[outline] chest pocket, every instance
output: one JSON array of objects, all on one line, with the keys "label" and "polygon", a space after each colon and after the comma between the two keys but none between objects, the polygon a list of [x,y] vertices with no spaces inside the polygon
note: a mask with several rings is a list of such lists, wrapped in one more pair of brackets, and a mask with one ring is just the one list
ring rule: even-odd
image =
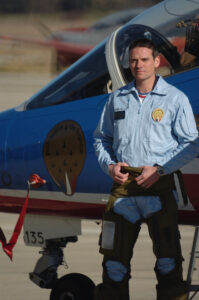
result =
[{"label": "chest pocket", "polygon": [[175,140],[174,136],[172,132],[172,114],[168,107],[167,109],[161,107],[161,108],[157,107],[159,108],[153,109],[153,110],[150,117],[150,125],[148,128],[148,146],[147,144],[148,149],[151,153],[152,158],[153,157],[160,156],[164,156],[170,149],[174,147],[175,141]]}]

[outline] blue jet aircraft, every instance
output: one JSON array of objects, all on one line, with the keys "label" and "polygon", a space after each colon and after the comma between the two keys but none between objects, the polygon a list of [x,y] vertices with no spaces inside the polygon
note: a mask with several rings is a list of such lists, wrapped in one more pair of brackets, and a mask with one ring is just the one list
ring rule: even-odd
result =
[{"label": "blue jet aircraft", "polygon": [[[28,180],[34,183],[38,180],[37,174],[46,181],[36,185],[39,189],[31,189],[24,226],[24,240],[27,246],[37,246],[45,249],[34,270],[30,275],[30,279],[39,286],[43,288],[52,288],[50,300],[60,300],[74,292],[71,288],[71,281],[75,284],[80,296],[72,298],[77,300],[90,299],[94,284],[91,279],[81,274],[69,274],[57,280],[57,269],[63,259],[63,248],[70,242],[75,242],[81,231],[81,219],[101,219],[107,201],[111,186],[111,179],[103,173],[98,164],[93,147],[93,133],[110,93],[133,80],[128,64],[128,46],[135,38],[146,37],[152,40],[157,46],[161,55],[161,62],[158,73],[165,77],[167,81],[179,88],[189,97],[198,125],[199,117],[199,98],[198,94],[199,74],[199,0],[165,0],[142,13],[115,31],[101,43],[67,69],[46,86],[24,103],[14,108],[0,113],[0,212],[7,212],[20,213],[26,197]],[[179,190],[179,213],[180,223],[199,225],[199,172],[198,157],[182,169],[188,194],[188,204],[185,208]]]}]

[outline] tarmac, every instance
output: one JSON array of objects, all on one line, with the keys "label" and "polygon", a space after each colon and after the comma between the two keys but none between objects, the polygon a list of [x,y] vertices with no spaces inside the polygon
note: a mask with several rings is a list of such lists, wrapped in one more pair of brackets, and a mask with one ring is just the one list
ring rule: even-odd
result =
[{"label": "tarmac", "polygon": [[[39,252],[41,248],[26,247],[23,241],[23,233],[21,233],[17,244],[14,250],[13,262],[8,258],[0,247],[0,300],[49,300],[50,290],[42,289],[37,286],[29,280],[28,274],[33,271],[36,263],[40,256]],[[59,267],[58,271],[59,277],[69,273],[79,272],[86,275],[92,279],[97,284],[101,282],[101,276],[102,266],[101,268],[102,257],[98,251],[98,239],[101,227],[95,221],[82,220],[82,227],[83,234],[79,238],[78,242],[67,246],[64,251],[66,263],[68,267],[64,266]],[[130,290],[131,300],[156,300],[155,288],[156,282],[154,271],[155,258],[152,252],[152,244],[148,234],[147,226],[143,223],[141,232],[135,247],[134,254],[132,261],[132,277],[130,281]],[[22,74],[16,73],[0,73],[0,107],[1,111],[20,104],[41,88],[45,84],[51,80],[51,76],[45,73],[41,74],[29,73]],[[186,279],[194,231],[194,226],[180,226],[182,247],[183,255],[185,259],[184,265],[184,277]],[[18,216],[14,214],[0,213],[0,225],[9,241]],[[198,269],[194,273],[194,279],[193,283],[197,283],[199,279]],[[199,300],[199,294],[193,299]]]}]

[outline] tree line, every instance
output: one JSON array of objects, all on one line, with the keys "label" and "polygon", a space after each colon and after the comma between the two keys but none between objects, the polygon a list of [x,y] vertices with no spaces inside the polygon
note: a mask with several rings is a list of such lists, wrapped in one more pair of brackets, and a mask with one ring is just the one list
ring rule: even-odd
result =
[{"label": "tree line", "polygon": [[149,7],[161,1],[159,0],[0,0],[0,13],[51,13],[57,11],[79,11],[94,10],[101,9],[99,10],[116,9],[126,9],[132,7],[144,6]]}]

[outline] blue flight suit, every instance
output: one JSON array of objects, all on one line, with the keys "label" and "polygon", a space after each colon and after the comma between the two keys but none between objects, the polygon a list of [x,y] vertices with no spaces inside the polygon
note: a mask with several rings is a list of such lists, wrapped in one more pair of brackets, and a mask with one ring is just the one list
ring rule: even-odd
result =
[{"label": "blue flight suit", "polygon": [[[192,109],[188,99],[185,94],[173,86],[167,83],[161,76],[157,76],[157,81],[155,87],[146,97],[142,103],[140,102],[137,90],[133,82],[111,94],[104,108],[98,125],[94,133],[95,141],[94,145],[99,163],[104,172],[108,174],[108,165],[120,162],[125,162],[130,166],[136,167],[157,164],[162,166],[164,165],[197,138],[198,134]],[[158,196],[138,196],[140,197],[118,198],[114,205],[114,212],[122,216],[129,221],[134,223],[143,218],[147,218],[157,211],[161,210],[161,202]],[[120,263],[115,261],[108,261],[106,264],[107,272],[110,278],[115,281],[121,281],[124,276],[126,271],[124,266]],[[157,260],[157,267],[161,274],[166,274],[175,267],[175,262],[173,258],[162,258]]]},{"label": "blue flight suit", "polygon": [[176,156],[169,161],[163,166],[165,173],[165,174],[174,172],[176,170],[182,167],[186,164],[188,163],[197,156],[199,155],[199,138],[196,139],[196,140],[191,143],[183,150]]}]

